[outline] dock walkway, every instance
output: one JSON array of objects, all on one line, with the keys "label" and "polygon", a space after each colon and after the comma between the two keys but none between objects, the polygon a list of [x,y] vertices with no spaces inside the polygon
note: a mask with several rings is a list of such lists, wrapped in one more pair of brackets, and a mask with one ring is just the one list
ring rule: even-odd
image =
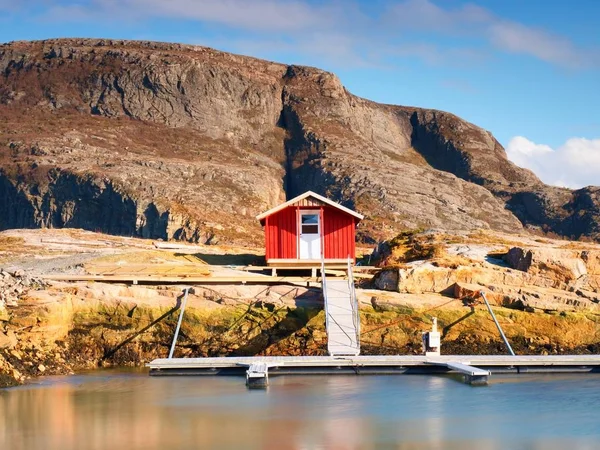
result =
[{"label": "dock walkway", "polygon": [[326,322],[328,349],[329,354],[337,356],[346,355],[359,355],[360,351],[360,339],[356,324],[359,319],[358,312],[354,310],[353,305],[356,301],[350,288],[348,280],[338,280],[328,279],[323,285],[323,294],[326,312]]},{"label": "dock walkway", "polygon": [[392,356],[378,355],[374,356],[328,356],[234,357],[157,359],[148,364],[151,375],[244,375],[249,367],[257,363],[264,363],[268,368],[269,375],[302,375],[317,374],[321,375],[344,374],[425,374],[456,373],[464,375],[469,384],[486,384],[488,374],[499,373],[543,373],[600,372],[600,355],[509,356],[497,355],[446,355],[431,357],[416,355],[396,355]]}]

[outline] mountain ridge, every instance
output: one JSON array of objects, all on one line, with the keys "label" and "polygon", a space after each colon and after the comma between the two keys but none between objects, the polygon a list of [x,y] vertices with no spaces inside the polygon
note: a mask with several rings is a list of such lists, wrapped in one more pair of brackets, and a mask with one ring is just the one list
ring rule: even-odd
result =
[{"label": "mountain ridge", "polygon": [[359,234],[364,241],[382,240],[401,228],[416,227],[472,230],[482,227],[511,232],[529,226],[573,238],[600,238],[600,188],[590,187],[574,191],[545,185],[530,171],[512,164],[492,134],[445,111],[381,104],[349,94],[335,74],[311,67],[282,64],[191,45],[99,39],[58,39],[32,42],[22,41],[0,45],[0,200],[0,229],[20,227],[75,227],[156,238],[198,241],[261,239],[254,215],[306,190],[315,190],[368,215]]}]

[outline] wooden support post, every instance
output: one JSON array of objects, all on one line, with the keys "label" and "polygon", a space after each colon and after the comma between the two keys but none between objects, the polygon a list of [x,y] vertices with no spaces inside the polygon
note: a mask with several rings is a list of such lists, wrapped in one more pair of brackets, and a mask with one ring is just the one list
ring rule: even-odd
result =
[{"label": "wooden support post", "polygon": [[271,275],[272,277],[276,277],[277,275],[277,270],[274,266],[271,270]]}]

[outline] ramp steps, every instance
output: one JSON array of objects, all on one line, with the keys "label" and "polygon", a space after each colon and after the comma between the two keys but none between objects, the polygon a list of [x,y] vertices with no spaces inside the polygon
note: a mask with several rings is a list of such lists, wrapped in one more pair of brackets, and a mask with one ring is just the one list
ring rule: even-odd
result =
[{"label": "ramp steps", "polygon": [[328,342],[328,351],[331,356],[342,355],[358,355],[360,352],[360,346],[357,327],[359,318],[355,295],[352,288],[353,282],[351,275],[348,280],[325,279],[325,273],[322,281],[327,321],[326,319]]}]

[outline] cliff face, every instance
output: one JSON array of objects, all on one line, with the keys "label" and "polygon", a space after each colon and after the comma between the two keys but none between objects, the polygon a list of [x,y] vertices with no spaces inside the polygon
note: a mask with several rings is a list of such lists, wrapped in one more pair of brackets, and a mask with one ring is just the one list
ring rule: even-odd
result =
[{"label": "cliff face", "polygon": [[568,236],[600,236],[599,190],[589,188],[575,192],[543,185],[532,173],[509,162],[501,146],[490,133],[445,112],[377,104],[349,94],[334,75],[314,68],[288,66],[193,46],[139,42],[70,39],[6,44],[0,47],[0,228],[72,226],[120,234],[199,241],[261,239],[254,215],[310,188],[366,213],[361,233],[366,240],[388,236],[401,227],[460,229],[490,228],[509,232],[530,224]]}]

